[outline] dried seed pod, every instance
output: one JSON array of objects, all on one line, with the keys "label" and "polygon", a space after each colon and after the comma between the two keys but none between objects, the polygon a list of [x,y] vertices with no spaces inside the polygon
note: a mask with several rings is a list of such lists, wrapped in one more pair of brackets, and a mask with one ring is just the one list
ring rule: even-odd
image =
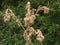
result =
[{"label": "dried seed pod", "polygon": [[35,21],[36,17],[35,15],[31,15],[30,18],[30,24],[34,24],[34,19]]},{"label": "dried seed pod", "polygon": [[33,27],[30,27],[29,32],[29,36],[30,36],[34,35],[36,31],[35,30]]},{"label": "dried seed pod", "polygon": [[27,2],[26,9],[30,9],[30,2]]},{"label": "dried seed pod", "polygon": [[47,9],[44,9],[44,14],[50,13],[49,12],[49,8],[45,8]]},{"label": "dried seed pod", "polygon": [[48,9],[45,5],[44,7],[43,5],[42,10],[44,10],[44,14],[45,14],[49,13],[49,7]]},{"label": "dried seed pod", "polygon": [[32,16],[26,17],[24,18],[25,26],[29,26],[27,25],[32,26],[30,25],[34,24],[34,19],[35,21],[36,17],[35,15],[30,15]]},{"label": "dried seed pod", "polygon": [[49,12],[49,8],[48,8],[45,6],[39,6],[36,12],[36,14],[41,10],[45,11],[44,12],[44,14],[50,13]]},{"label": "dried seed pod", "polygon": [[9,22],[11,18],[11,16],[10,15],[6,15],[5,17],[4,15],[4,22]]},{"label": "dried seed pod", "polygon": [[27,15],[30,16],[30,11],[31,13],[30,6],[30,2],[27,2],[26,8],[27,12]]},{"label": "dried seed pod", "polygon": [[24,19],[25,25],[26,28],[29,24],[29,19],[30,21],[29,17],[25,17]]},{"label": "dried seed pod", "polygon": [[4,22],[9,22],[11,18],[11,14],[9,9],[6,9],[4,18]]},{"label": "dried seed pod", "polygon": [[41,42],[44,40],[44,37],[42,33],[38,28],[36,33],[37,35],[36,39]]}]

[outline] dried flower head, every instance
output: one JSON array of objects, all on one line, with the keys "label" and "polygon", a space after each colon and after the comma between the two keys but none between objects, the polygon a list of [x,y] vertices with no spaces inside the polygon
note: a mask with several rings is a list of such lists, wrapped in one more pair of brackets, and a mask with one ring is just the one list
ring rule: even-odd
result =
[{"label": "dried flower head", "polygon": [[6,16],[4,16],[4,22],[9,22],[11,17],[8,15]]},{"label": "dried flower head", "polygon": [[42,33],[38,28],[36,34],[37,34],[37,38],[36,39],[41,42],[44,40],[44,37]]},{"label": "dried flower head", "polygon": [[30,2],[27,2],[26,9],[30,9]]},{"label": "dried flower head", "polygon": [[30,24],[34,24],[34,22],[36,18],[36,16],[35,15],[31,15],[30,18]]},{"label": "dried flower head", "polygon": [[6,9],[4,17],[4,22],[9,22],[11,18],[11,13],[9,9]]},{"label": "dried flower head", "polygon": [[30,21],[29,17],[25,17],[24,19],[25,25],[26,28],[29,24],[29,19]]},{"label": "dried flower head", "polygon": [[44,15],[45,14],[49,13],[49,8],[48,8],[45,6],[38,6],[38,10],[37,8],[36,15],[39,11],[43,10],[44,11]]},{"label": "dried flower head", "polygon": [[30,36],[34,35],[36,31],[35,30],[33,27],[30,27],[29,32],[29,36]]},{"label": "dried flower head", "polygon": [[35,21],[36,17],[35,15],[31,15],[30,17],[26,17],[24,18],[25,26],[32,26],[30,25],[34,24],[34,19]]},{"label": "dried flower head", "polygon": [[30,2],[27,2],[26,8],[27,12],[28,13],[24,16],[30,16],[30,11],[31,13],[30,7],[31,9],[30,4]]},{"label": "dried flower head", "polygon": [[44,10],[44,14],[50,13],[49,12],[49,8],[48,8],[45,6],[43,6],[42,9]]}]

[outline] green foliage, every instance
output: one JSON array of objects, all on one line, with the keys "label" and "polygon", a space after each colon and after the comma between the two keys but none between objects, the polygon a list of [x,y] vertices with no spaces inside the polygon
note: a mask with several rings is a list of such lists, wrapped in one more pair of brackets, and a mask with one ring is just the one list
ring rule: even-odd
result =
[{"label": "green foliage", "polygon": [[[12,19],[11,20],[9,23],[4,23],[3,18],[5,9],[9,8],[12,9],[15,14],[18,18],[22,18],[22,19],[24,18],[26,11],[25,13],[26,9],[25,11],[25,6],[28,1],[30,1],[33,8],[36,8],[40,5],[49,7],[50,11],[49,14],[43,14],[43,11],[42,13],[40,12],[39,11],[40,15],[41,16],[37,17],[36,21],[35,19],[35,24],[33,25],[35,29],[36,28],[41,29],[41,30],[43,33],[45,37],[45,40],[41,43],[36,40],[35,39],[33,36],[32,40],[33,38],[32,42],[36,45],[60,45],[60,0],[1,0],[0,5],[1,6],[0,11],[0,45],[24,45],[25,43],[25,41],[23,37],[23,32],[24,30],[22,28],[17,26],[15,21]],[[22,20],[22,24],[23,23],[25,22]]]}]

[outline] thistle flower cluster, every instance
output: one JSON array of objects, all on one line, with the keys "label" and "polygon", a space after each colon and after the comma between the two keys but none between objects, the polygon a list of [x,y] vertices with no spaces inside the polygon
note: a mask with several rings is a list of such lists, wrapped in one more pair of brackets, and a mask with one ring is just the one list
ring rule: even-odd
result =
[{"label": "thistle flower cluster", "polygon": [[[43,34],[40,29],[35,29],[31,26],[33,25],[37,15],[38,16],[39,16],[38,12],[42,10],[44,11],[44,15],[45,14],[49,13],[49,8],[48,8],[45,6],[40,6],[36,9],[31,9],[31,7],[30,2],[27,2],[26,9],[26,13],[24,19],[24,27],[22,24],[20,19],[16,16],[15,15],[12,10],[8,9],[6,9],[4,19],[5,24],[6,23],[10,21],[11,19],[11,17],[15,19],[18,26],[21,26],[24,30],[23,36],[26,42],[25,45],[30,45],[28,44],[34,45],[31,40],[32,40],[31,37],[32,35],[36,35],[36,40],[40,41],[41,43],[44,39],[44,38]],[[24,28],[25,25],[26,28]]]}]

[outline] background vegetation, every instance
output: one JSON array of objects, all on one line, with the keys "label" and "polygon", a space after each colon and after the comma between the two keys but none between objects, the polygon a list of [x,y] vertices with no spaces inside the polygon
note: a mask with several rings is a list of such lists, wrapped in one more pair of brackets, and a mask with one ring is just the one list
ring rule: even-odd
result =
[{"label": "background vegetation", "polygon": [[36,45],[60,45],[60,0],[1,0],[0,3],[0,45],[24,45],[25,43],[25,39],[24,41],[22,34],[23,36],[23,29],[22,28],[17,26],[13,19],[10,19],[12,20],[8,23],[4,23],[3,18],[5,10],[8,8],[12,9],[15,14],[17,17],[22,19],[22,24],[24,24],[23,18],[24,18],[26,10],[25,12],[25,6],[28,1],[32,2],[31,3],[31,6],[34,8],[36,8],[40,5],[49,7],[50,11],[49,14],[44,14],[43,11],[39,12],[40,14],[39,18],[38,16],[36,20],[35,19],[35,24],[33,25],[35,29],[36,28],[41,29],[41,30],[43,33],[45,37],[45,40],[41,43],[36,40],[35,39],[34,35],[32,38],[32,42]]}]

